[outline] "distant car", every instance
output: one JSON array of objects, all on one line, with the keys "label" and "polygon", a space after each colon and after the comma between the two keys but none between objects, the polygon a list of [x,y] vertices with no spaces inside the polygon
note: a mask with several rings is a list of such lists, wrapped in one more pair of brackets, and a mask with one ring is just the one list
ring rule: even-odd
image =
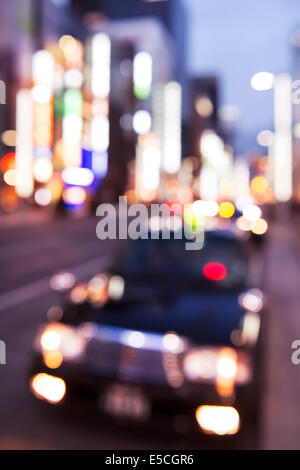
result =
[{"label": "distant car", "polygon": [[158,418],[163,424],[165,415],[178,430],[201,430],[205,433],[222,436],[236,434],[240,431],[254,429],[259,415],[259,359],[260,315],[263,308],[262,292],[249,285],[247,256],[243,242],[229,232],[213,231],[206,234],[203,250],[185,251],[185,239],[132,240],[110,273],[100,273],[85,283],[73,284],[72,274],[64,273],[53,278],[52,286],[67,290],[61,307],[53,307],[50,312],[50,323],[41,326],[35,340],[30,382],[31,390],[36,397],[53,404],[62,403],[70,399],[88,397],[105,413],[126,421],[144,421]]}]

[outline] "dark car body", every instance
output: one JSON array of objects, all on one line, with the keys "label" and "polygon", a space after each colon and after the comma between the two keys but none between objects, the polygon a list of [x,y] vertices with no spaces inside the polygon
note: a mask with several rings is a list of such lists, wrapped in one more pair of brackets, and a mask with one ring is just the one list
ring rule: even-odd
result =
[{"label": "dark car body", "polygon": [[[240,429],[248,427],[258,408],[258,348],[260,317],[260,305],[255,300],[256,290],[251,291],[248,277],[247,254],[243,242],[231,233],[218,231],[206,234],[204,248],[196,252],[185,251],[184,240],[141,240],[131,241],[111,271],[81,286],[86,289],[86,296],[76,297],[76,286],[66,292],[60,320],[42,326],[37,336],[31,372],[31,389],[36,396],[50,402],[34,385],[34,380],[42,374],[63,379],[66,390],[62,402],[70,397],[87,398],[95,403],[102,411],[119,419],[142,421],[157,419],[160,424],[164,415],[178,428],[200,429],[213,434],[234,434]],[[238,413],[239,425],[226,432],[218,427],[218,420],[214,429],[200,425],[202,411],[213,412],[216,406],[217,412],[230,411],[234,420]],[[62,339],[67,343],[66,353],[62,350],[62,361],[54,366],[46,358],[52,354],[51,336],[42,336],[49,331],[62,331]],[[84,344],[78,356],[68,356],[68,340],[72,347],[71,334]],[[106,292],[104,298],[98,295],[97,286]],[[109,285],[114,282],[115,292],[109,293]],[[46,351],[42,348],[43,338],[46,346]],[[121,291],[116,296],[116,285]],[[249,312],[252,301],[254,308]]]}]

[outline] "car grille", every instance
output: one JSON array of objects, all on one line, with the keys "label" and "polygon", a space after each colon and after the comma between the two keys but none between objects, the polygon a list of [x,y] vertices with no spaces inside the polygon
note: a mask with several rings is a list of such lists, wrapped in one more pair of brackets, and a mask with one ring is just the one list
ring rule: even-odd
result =
[{"label": "car grille", "polygon": [[[131,382],[158,385],[170,385],[169,375],[166,370],[166,363],[169,364],[168,357],[165,361],[166,355],[162,349],[155,349],[144,347],[137,348],[123,344],[117,340],[111,341],[101,337],[97,336],[87,342],[85,355],[84,366],[89,372],[105,377],[109,377]],[[174,359],[176,364],[182,364],[182,354],[172,354],[173,359],[172,363],[174,368]]]}]

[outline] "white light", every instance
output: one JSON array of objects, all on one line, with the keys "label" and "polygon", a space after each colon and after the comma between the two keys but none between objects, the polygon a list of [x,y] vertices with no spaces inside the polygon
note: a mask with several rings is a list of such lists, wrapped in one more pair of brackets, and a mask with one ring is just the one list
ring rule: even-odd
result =
[{"label": "white light", "polygon": [[147,133],[151,130],[152,122],[151,116],[149,112],[144,110],[139,110],[134,114],[133,119],[133,128],[136,133],[139,134],[143,135]]},{"label": "white light", "polygon": [[77,115],[69,114],[63,117],[63,138],[64,142],[71,145],[72,146],[76,146],[81,142],[82,128],[82,118]]},{"label": "white light", "polygon": [[83,80],[83,75],[81,71],[77,69],[70,69],[65,72],[64,79],[66,89],[67,88],[79,88],[82,86]]},{"label": "white light", "polygon": [[177,353],[177,354],[181,353],[184,349],[185,348],[183,340],[175,333],[167,333],[163,338],[163,345],[166,350],[173,353]]},{"label": "white light", "polygon": [[239,414],[235,408],[227,406],[205,406],[207,405],[198,407],[196,414],[196,418],[199,425],[205,432],[219,435],[234,434],[238,432],[240,424]]},{"label": "white light", "polygon": [[133,348],[141,348],[144,346],[145,342],[145,335],[141,332],[137,331],[134,331],[130,332],[124,332],[122,335],[122,341],[127,345]]},{"label": "white light", "polygon": [[34,173],[35,180],[40,183],[44,183],[48,182],[51,178],[53,173],[53,167],[52,163],[49,159],[45,158],[40,158],[35,160],[33,173]]},{"label": "white light", "polygon": [[169,82],[164,88],[164,125],[163,148],[162,167],[167,173],[174,174],[179,171],[181,164],[181,116],[182,94],[181,86],[176,82]]},{"label": "white light", "polygon": [[65,183],[69,185],[79,186],[83,186],[84,187],[89,186],[93,183],[94,177],[93,172],[89,169],[85,168],[69,167],[63,170],[62,174],[62,178]]},{"label": "white light", "polygon": [[111,50],[111,42],[109,37],[104,33],[99,33],[94,36],[92,40],[92,79],[91,81],[92,91],[95,97],[104,98],[108,96],[110,92],[110,72]]},{"label": "white light", "polygon": [[263,308],[263,296],[262,292],[258,289],[252,289],[247,292],[239,296],[239,303],[247,310],[257,313]]},{"label": "white light", "polygon": [[40,340],[41,346],[45,351],[53,351],[57,349],[58,349],[61,344],[61,338],[60,334],[56,331],[52,330],[46,330],[42,335]]},{"label": "white light", "polygon": [[33,121],[33,106],[31,90],[21,89],[23,90],[18,91],[16,101],[16,147],[15,168],[20,177],[17,181],[16,190],[17,195],[23,198],[26,198],[31,196],[33,192],[33,172],[32,168],[33,164],[33,137],[32,133]]},{"label": "white light", "polygon": [[210,201],[205,201],[205,215],[209,217],[213,217],[217,215],[219,210],[219,206],[217,202],[213,200],[208,200]]},{"label": "white light", "polygon": [[293,157],[292,146],[292,107],[291,90],[292,84],[290,76],[287,74],[281,74],[276,76],[274,93],[275,97],[275,135],[273,148],[274,190],[275,198],[279,201],[287,201],[291,198],[293,189],[292,178],[292,171],[293,173],[292,162]]},{"label": "white light", "polygon": [[50,281],[50,285],[53,290],[58,291],[62,291],[67,290],[74,286],[76,280],[73,274],[68,272],[60,272],[54,275],[53,275]]},{"label": "white light", "polygon": [[49,103],[51,99],[52,95],[51,89],[46,86],[40,85],[38,85],[34,87],[32,91],[34,101],[41,104]]},{"label": "white light", "polygon": [[237,366],[236,361],[234,358],[228,357],[222,357],[218,360],[217,364],[217,368],[218,376],[219,376],[226,379],[232,379],[235,377],[237,370]]},{"label": "white light", "polygon": [[109,296],[114,300],[120,300],[123,296],[124,295],[125,283],[124,279],[120,276],[112,276],[109,281],[108,290],[109,288]]},{"label": "white light", "polygon": [[54,81],[54,59],[50,53],[45,50],[37,51],[33,56],[32,69],[33,76],[33,80],[35,85],[42,85],[47,86],[52,89]]},{"label": "white light", "polygon": [[254,205],[248,205],[244,208],[243,213],[243,215],[245,219],[251,222],[253,222],[259,219],[260,218],[262,213],[260,208],[258,206]]},{"label": "white light", "polygon": [[261,146],[265,146],[268,147],[271,145],[272,145],[274,138],[274,134],[272,131],[268,130],[263,130],[265,131],[261,131],[257,136],[257,141]]},{"label": "white light", "polygon": [[50,190],[46,188],[40,188],[35,192],[34,196],[35,202],[39,205],[43,207],[47,206],[51,203],[52,197]]},{"label": "white light", "polygon": [[37,398],[45,400],[50,403],[55,404],[60,402],[64,398],[66,391],[66,385],[63,379],[49,375],[44,373],[40,373],[31,378],[31,388],[33,392]]},{"label": "white light", "polygon": [[99,152],[103,152],[107,150],[109,146],[109,121],[107,117],[103,116],[99,116],[92,119],[91,124],[91,144],[93,150]]},{"label": "white light", "polygon": [[133,71],[134,69],[134,83],[138,88],[147,90],[151,88],[152,80],[152,59],[151,55],[145,52],[139,52],[134,58]]},{"label": "white light", "polygon": [[272,88],[274,84],[274,75],[270,73],[266,72],[259,72],[254,75],[251,80],[251,85],[254,90],[263,91],[268,90]]}]

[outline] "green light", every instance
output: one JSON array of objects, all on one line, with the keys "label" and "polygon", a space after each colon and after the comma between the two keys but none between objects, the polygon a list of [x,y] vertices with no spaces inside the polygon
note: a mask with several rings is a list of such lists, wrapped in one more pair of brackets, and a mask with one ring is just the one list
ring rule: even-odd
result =
[{"label": "green light", "polygon": [[134,92],[135,96],[139,99],[147,99],[149,96],[151,92],[151,86],[145,87],[140,87],[135,84],[134,85]]},{"label": "green light", "polygon": [[67,90],[64,94],[63,112],[65,116],[66,115],[70,114],[75,115],[82,116],[82,111],[83,99],[81,91],[74,89],[71,90]]}]

